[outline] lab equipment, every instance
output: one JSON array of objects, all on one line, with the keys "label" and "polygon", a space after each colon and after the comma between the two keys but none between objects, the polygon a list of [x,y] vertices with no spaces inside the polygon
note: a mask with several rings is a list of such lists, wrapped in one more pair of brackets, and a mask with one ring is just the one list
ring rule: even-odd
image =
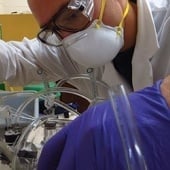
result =
[{"label": "lab equipment", "polygon": [[[40,98],[47,97],[44,99],[47,99],[46,104],[47,108],[50,110],[54,104],[64,108],[64,109],[69,111],[71,115],[70,115],[68,119],[63,117],[63,118],[54,115],[54,112],[50,111],[51,114],[47,116],[42,116],[37,120],[28,126],[20,138],[16,146],[17,149],[15,153],[15,157],[13,160],[13,165],[14,169],[18,169],[21,168],[26,167],[29,169],[35,169],[37,164],[38,156],[40,153],[44,143],[58,131],[63,127],[69,123],[69,121],[73,120],[81,113],[78,113],[71,107],[63,103],[59,100],[54,98],[50,95],[48,94],[53,94],[58,91],[61,93],[66,92],[78,95],[85,98],[87,100],[91,103],[92,101],[93,103],[93,97],[92,99],[76,90],[77,89],[65,88],[59,86],[61,86],[63,82],[67,81],[67,79],[61,81],[57,84],[57,88],[51,89],[47,89],[49,90],[40,93],[36,93],[36,95],[32,97],[31,101],[32,100],[36,97]],[[27,103],[27,100],[26,102],[22,104],[17,113],[19,115],[21,115],[23,109]],[[90,80],[87,76],[80,75],[76,77],[69,77],[71,80],[80,78],[87,78]],[[28,157],[25,155],[29,155],[30,151],[31,153],[35,153],[33,157],[32,156],[28,156]],[[37,134],[41,134],[39,138]],[[96,85],[101,84],[97,82]],[[30,136],[33,136],[31,140]],[[20,160],[20,163],[16,162]],[[18,167],[19,164],[22,167]],[[104,86],[105,84],[100,83]],[[109,86],[105,86],[105,88],[107,87]]]},{"label": "lab equipment", "polygon": [[[49,111],[47,115],[38,115],[38,117],[34,115],[29,115],[29,113],[26,109],[33,101],[42,99],[46,100],[46,96],[42,93],[35,93],[30,96],[25,100],[22,101],[16,109],[11,106],[7,105],[1,110],[1,115],[4,111],[5,118],[3,123],[1,120],[1,129],[3,129],[3,133],[1,135],[1,139],[0,152],[3,157],[3,161],[7,161],[6,162],[12,169],[19,170],[19,168],[23,169],[24,166],[27,170],[35,168],[38,157],[38,151],[40,151],[46,141],[54,134],[65,125],[62,122],[62,118],[66,123],[70,121],[80,114],[72,108],[73,107],[68,106],[57,99],[52,100],[53,104],[57,104],[57,106],[63,107],[63,114],[67,108],[69,114],[66,119],[61,113],[58,115],[54,114],[52,107],[52,103],[50,103]],[[43,139],[40,144],[37,144],[39,138]],[[15,96],[15,100],[17,99],[16,95],[12,94],[10,95]],[[9,94],[3,98],[9,98]],[[49,105],[49,95],[47,101]],[[18,161],[15,165],[15,159]],[[18,95],[19,92],[15,94]],[[38,126],[39,122],[41,124]],[[22,145],[24,142],[24,146]],[[31,160],[32,162],[28,161]],[[62,89],[59,90],[62,91]],[[50,92],[45,92],[48,93]]]},{"label": "lab equipment", "polygon": [[[67,77],[61,80],[57,83],[55,87],[48,87],[48,82],[43,75],[43,81],[45,86],[45,90],[37,92],[33,91],[15,92],[2,92],[3,94],[0,99],[1,103],[1,112],[0,116],[5,115],[1,133],[1,139],[0,150],[1,156],[5,165],[7,165],[14,170],[24,169],[28,170],[32,169],[36,169],[36,165],[42,148],[46,141],[55,134],[62,128],[81,114],[77,110],[77,105],[74,103],[64,103],[58,98],[56,94],[61,93],[67,93],[80,96],[86,100],[90,103],[104,100],[103,95],[102,97],[94,95],[88,96],[83,92],[80,91],[80,89],[62,87],[63,84],[67,82],[79,81],[83,80],[88,81],[90,86],[91,86],[91,78],[88,74],[86,75],[75,75]],[[104,89],[107,93],[108,86],[104,83],[96,80],[95,85],[100,89]],[[42,100],[46,108],[46,112],[40,113],[40,108],[37,108]],[[93,86],[89,88],[93,89]]]}]

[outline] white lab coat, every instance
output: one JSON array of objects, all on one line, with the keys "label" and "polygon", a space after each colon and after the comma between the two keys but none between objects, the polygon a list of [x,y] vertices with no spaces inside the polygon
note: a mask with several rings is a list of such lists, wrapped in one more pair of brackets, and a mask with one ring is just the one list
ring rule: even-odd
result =
[{"label": "white lab coat", "polygon": [[[170,39],[170,0],[138,0],[137,4],[138,6],[138,30],[136,44],[133,56],[132,65],[132,77],[134,90],[137,90],[149,85],[153,84],[153,82],[164,77],[165,76],[170,73],[170,49],[169,45]],[[40,81],[45,77],[46,79],[51,80],[56,80],[75,74],[82,73],[86,73],[86,68],[85,68],[69,58],[61,48],[58,48],[47,46],[41,43],[36,39],[29,40],[25,38],[22,42],[6,42],[0,41],[0,80],[1,82],[5,80],[12,84],[19,85],[29,84],[30,83]],[[96,74],[99,79],[101,79],[111,86],[122,83],[128,85],[123,79],[116,71],[111,63],[107,63],[104,67],[100,68]],[[41,74],[42,69],[45,73],[43,78]],[[57,41],[55,37],[51,37],[52,41]],[[107,56],[107,50],[106,53]]]},{"label": "white lab coat", "polygon": [[[138,14],[138,29],[136,43],[133,56],[132,63],[132,75],[133,89],[138,90],[153,84],[157,80],[161,79],[170,74],[170,48],[169,44],[170,40],[170,0],[137,0]],[[113,69],[108,68],[109,70],[106,75],[109,79],[109,72],[113,71]],[[110,79],[110,81],[114,81],[114,79]],[[118,78],[117,83],[120,79]],[[106,68],[105,70],[107,70],[107,66]]]}]

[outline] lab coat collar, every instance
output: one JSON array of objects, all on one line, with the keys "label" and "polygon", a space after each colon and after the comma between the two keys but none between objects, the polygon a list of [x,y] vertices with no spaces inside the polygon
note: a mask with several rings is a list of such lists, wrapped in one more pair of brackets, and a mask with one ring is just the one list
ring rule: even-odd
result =
[{"label": "lab coat collar", "polygon": [[153,19],[152,14],[152,12],[150,8],[148,0],[139,0],[137,1],[138,15],[138,29],[136,43],[133,56],[132,63],[132,77],[134,90],[137,90],[142,88],[153,83],[153,78],[151,66],[149,62],[149,61],[158,49],[159,45],[156,30]]}]

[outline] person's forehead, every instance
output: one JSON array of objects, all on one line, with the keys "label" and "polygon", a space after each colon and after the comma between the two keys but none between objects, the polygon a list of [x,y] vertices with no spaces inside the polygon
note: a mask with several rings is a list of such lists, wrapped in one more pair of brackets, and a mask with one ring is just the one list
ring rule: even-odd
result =
[{"label": "person's forehead", "polygon": [[68,4],[70,0],[27,0],[28,2],[28,4],[33,14],[37,20],[40,25],[47,23],[51,18],[53,16],[64,6]]}]

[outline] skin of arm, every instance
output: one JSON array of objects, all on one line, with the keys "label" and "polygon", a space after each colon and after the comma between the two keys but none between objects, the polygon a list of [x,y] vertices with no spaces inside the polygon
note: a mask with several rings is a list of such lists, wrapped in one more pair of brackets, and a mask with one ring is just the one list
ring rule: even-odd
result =
[{"label": "skin of arm", "polygon": [[170,107],[170,75],[166,77],[163,81],[160,87],[161,88],[161,92],[164,97],[166,100],[169,107]]}]

